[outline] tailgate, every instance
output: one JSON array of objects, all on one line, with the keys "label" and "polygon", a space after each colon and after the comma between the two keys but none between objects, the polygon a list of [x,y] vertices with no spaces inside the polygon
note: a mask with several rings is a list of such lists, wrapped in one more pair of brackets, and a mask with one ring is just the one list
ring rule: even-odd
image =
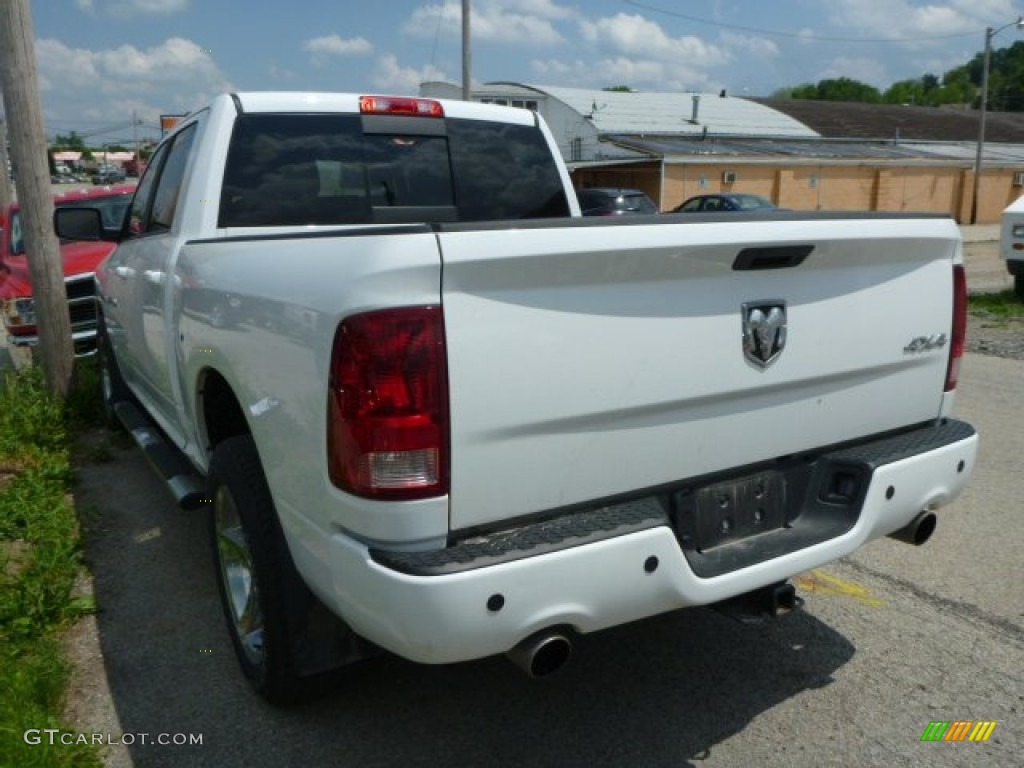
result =
[{"label": "tailgate", "polygon": [[[451,397],[451,528],[460,529],[667,483],[849,440],[936,418],[940,412],[949,348],[920,342],[952,331],[952,262],[960,257],[958,227],[947,218],[856,217],[771,220],[685,221],[666,215],[607,224],[591,220],[527,225],[515,229],[448,225],[439,230]],[[777,329],[783,307],[787,326],[784,341]],[[745,352],[744,321],[752,335]]]}]

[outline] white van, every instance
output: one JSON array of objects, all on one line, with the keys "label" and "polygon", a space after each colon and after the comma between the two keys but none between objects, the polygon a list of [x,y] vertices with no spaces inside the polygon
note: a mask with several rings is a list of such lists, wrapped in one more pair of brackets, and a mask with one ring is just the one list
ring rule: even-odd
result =
[{"label": "white van", "polygon": [[1007,262],[1007,268],[1010,274],[1014,276],[1014,290],[1019,297],[1024,298],[1024,195],[1005,209],[1002,215],[1000,250],[1002,256]]}]

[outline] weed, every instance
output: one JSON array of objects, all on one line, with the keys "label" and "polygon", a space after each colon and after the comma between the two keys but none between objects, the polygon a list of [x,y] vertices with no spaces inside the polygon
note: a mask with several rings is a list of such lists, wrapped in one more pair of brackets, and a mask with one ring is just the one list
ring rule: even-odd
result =
[{"label": "weed", "polygon": [[[24,768],[99,768],[101,761],[96,748],[84,745],[49,744],[44,729],[58,729],[63,733],[70,733],[55,714],[61,710],[70,670],[61,653],[59,642],[52,636],[46,636],[32,643],[0,643],[0,678],[5,688],[0,694],[0,724],[0,765]],[[38,729],[41,744],[28,744],[25,735],[29,731],[29,742]]]},{"label": "weed", "polygon": [[99,754],[95,747],[25,743],[25,730],[55,728],[71,732],[59,722],[69,670],[60,652],[59,633],[68,622],[95,609],[90,597],[72,594],[81,566],[78,523],[67,493],[73,477],[69,457],[70,435],[75,426],[88,422],[89,408],[70,397],[66,407],[47,395],[38,367],[6,375],[0,383],[0,520],[0,724],[0,766],[99,766]]},{"label": "weed", "polygon": [[103,424],[103,414],[100,393],[100,376],[95,358],[82,358],[76,360],[73,383],[66,404],[68,424],[76,431]]},{"label": "weed", "polygon": [[976,294],[971,296],[969,302],[969,310],[972,315],[986,319],[1003,319],[1024,318],[1024,300],[1011,290],[989,294]]},{"label": "weed", "polygon": [[8,465],[24,465],[34,463],[42,456],[59,453],[67,447],[67,435],[60,405],[46,394],[41,370],[34,366],[19,372],[7,372],[0,386],[0,461]]}]

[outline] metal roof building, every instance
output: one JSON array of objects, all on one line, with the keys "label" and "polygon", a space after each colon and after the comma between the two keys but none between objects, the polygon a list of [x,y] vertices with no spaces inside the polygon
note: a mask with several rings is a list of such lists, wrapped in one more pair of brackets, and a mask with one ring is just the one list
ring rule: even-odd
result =
[{"label": "metal roof building", "polygon": [[[945,212],[963,222],[971,207],[974,156],[977,148],[978,113],[971,110],[731,97],[724,93],[645,93],[579,89],[496,81],[474,89],[474,100],[533,109],[545,117],[578,186],[617,186],[642,188],[666,210],[692,194],[725,190],[760,193],[787,207],[868,210],[915,210]],[[978,221],[996,221],[1005,205],[1024,192],[1024,113],[990,113],[978,205]],[[423,96],[461,98],[460,86],[432,81],[421,86]]]},{"label": "metal roof building", "polygon": [[698,137],[704,135],[794,137],[809,138],[819,136],[817,132],[795,119],[777,110],[750,100],[705,93],[651,93],[590,90],[542,86],[530,86],[539,92],[547,94],[590,120],[599,134],[659,134]]},{"label": "metal roof building", "polygon": [[[751,100],[706,93],[656,93],[624,92],[556,87],[505,82],[487,83],[474,90],[474,100],[535,109],[543,116],[557,139],[564,158],[570,163],[588,163],[620,159],[637,159],[637,152],[616,146],[608,137],[623,135],[707,137],[720,136],[815,138],[820,134],[799,121],[773,108]],[[449,83],[429,82],[421,86],[422,95],[443,98],[461,98],[461,87]]]}]

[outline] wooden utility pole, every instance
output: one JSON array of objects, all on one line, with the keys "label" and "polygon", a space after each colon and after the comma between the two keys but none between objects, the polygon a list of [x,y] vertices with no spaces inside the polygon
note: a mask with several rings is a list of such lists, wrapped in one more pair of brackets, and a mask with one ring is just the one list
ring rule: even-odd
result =
[{"label": "wooden utility pole", "polygon": [[70,324],[59,245],[52,223],[54,209],[39,95],[33,28],[28,0],[0,0],[0,83],[8,124],[25,244],[33,287],[38,334],[38,356],[43,368],[49,392],[64,399],[69,392],[73,370],[73,353]]},{"label": "wooden utility pole", "polygon": [[9,164],[8,160],[6,130],[4,120],[0,118],[0,209],[13,202],[13,191],[8,173]]}]

